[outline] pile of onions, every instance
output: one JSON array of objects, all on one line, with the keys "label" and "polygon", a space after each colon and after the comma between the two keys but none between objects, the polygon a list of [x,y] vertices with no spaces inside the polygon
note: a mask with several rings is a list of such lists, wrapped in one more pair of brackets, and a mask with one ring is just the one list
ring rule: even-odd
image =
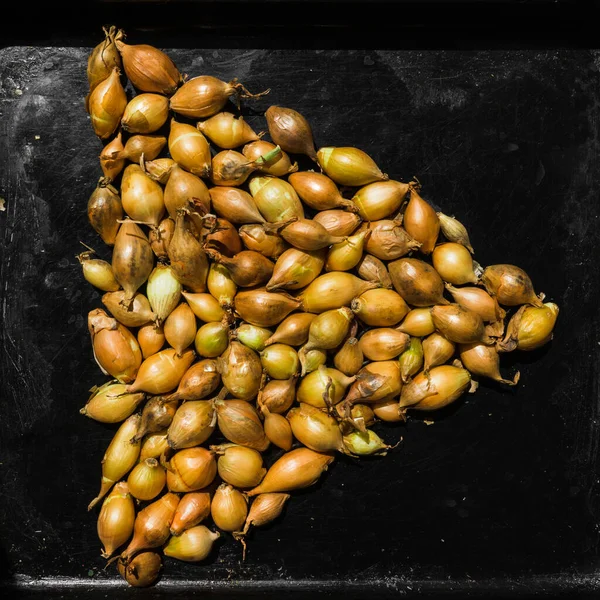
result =
[{"label": "pile of onions", "polygon": [[467,230],[459,220],[434,209],[417,181],[392,180],[365,150],[353,147],[316,147],[309,121],[297,110],[272,104],[264,111],[265,129],[257,132],[239,115],[240,101],[264,97],[270,90],[252,93],[236,80],[225,82],[206,74],[185,78],[166,53],[150,45],[125,43],[125,33],[111,26],[88,58],[89,93],[85,103],[94,132],[102,143],[99,164],[102,174],[88,201],[89,222],[111,257],[104,261],[89,247],[79,257],[85,280],[103,293],[102,304],[87,314],[92,354],[106,380],[95,387],[80,413],[116,428],[99,468],[99,488],[88,509],[99,508],[98,531],[104,559],[117,562],[118,571],[131,586],[145,587],[158,581],[165,556],[187,562],[205,561],[219,541],[229,536],[245,546],[252,529],[277,520],[295,491],[316,484],[338,456],[384,456],[399,444],[387,444],[372,427],[379,421],[405,423],[414,415],[430,415],[476,389],[478,380],[487,379],[501,386],[516,386],[520,375],[500,373],[502,353],[535,350],[551,341],[559,307],[537,293],[527,272],[513,264],[477,264]]}]

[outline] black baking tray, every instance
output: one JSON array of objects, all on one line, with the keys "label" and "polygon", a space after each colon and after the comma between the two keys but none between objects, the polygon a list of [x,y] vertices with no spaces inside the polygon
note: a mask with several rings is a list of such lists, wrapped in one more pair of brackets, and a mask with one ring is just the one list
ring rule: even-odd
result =
[{"label": "black baking tray", "polygon": [[[594,45],[591,6],[567,2],[318,2],[178,2],[93,2],[85,14],[59,2],[35,12],[22,5],[6,16],[0,59],[0,276],[1,322],[0,587],[4,597],[97,598],[162,597],[370,597],[599,597],[600,443],[599,197],[600,51]],[[528,271],[537,290],[561,307],[553,341],[538,352],[505,355],[502,368],[507,375],[521,370],[521,383],[512,390],[483,380],[478,390],[440,413],[410,419],[405,426],[375,426],[388,442],[404,441],[385,457],[360,461],[341,456],[317,485],[294,495],[281,520],[252,534],[245,562],[239,544],[226,535],[209,561],[194,566],[167,559],[162,581],[145,591],[128,588],[112,568],[105,570],[96,533],[96,513],[85,510],[99,485],[100,461],[114,430],[79,415],[91,387],[104,381],[92,357],[85,315],[100,304],[101,294],[84,281],[76,257],[84,243],[106,253],[86,218],[86,203],[100,175],[98,157],[101,147],[82,104],[87,90],[85,62],[105,23],[124,28],[131,43],[152,43],[168,51],[182,71],[192,75],[208,73],[227,80],[237,76],[252,92],[270,88],[269,95],[243,104],[246,119],[258,129],[265,129],[263,112],[272,102],[302,111],[314,128],[316,145],[354,145],[368,151],[393,179],[419,178],[425,199],[467,225],[480,264],[510,262]]]}]

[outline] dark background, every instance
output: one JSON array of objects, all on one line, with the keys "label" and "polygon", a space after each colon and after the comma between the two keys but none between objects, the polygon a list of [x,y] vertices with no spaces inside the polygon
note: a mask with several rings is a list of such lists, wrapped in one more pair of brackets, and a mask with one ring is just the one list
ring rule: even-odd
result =
[{"label": "dark background", "polygon": [[85,205],[101,173],[97,159],[101,148],[84,109],[87,55],[102,38],[102,24],[115,24],[126,31],[128,43],[152,43],[167,51],[184,73],[240,79],[252,92],[271,87],[270,95],[243,105],[246,117],[257,130],[266,129],[263,112],[272,103],[300,110],[313,126],[317,146],[353,145],[365,149],[392,178],[419,177],[425,199],[467,225],[480,264],[514,263],[528,271],[537,289],[561,307],[553,342],[540,351],[503,356],[503,374],[521,370],[521,384],[513,390],[486,383],[442,413],[411,419],[406,426],[378,425],[377,430],[391,444],[403,437],[402,445],[385,457],[358,461],[340,457],[317,486],[295,494],[280,521],[251,535],[247,560],[242,563],[240,545],[224,535],[210,561],[193,566],[167,559],[163,580],[143,597],[188,596],[192,591],[221,596],[286,594],[358,597],[425,596],[593,596],[598,594],[599,453],[599,366],[598,269],[600,55],[592,35],[591,5],[571,2],[374,2],[278,2],[177,2],[94,2],[85,15],[60,3],[31,13],[22,5],[7,17],[0,56],[0,193],[6,209],[0,213],[0,297],[2,304],[0,368],[0,575],[10,597],[40,594],[69,598],[83,593],[124,598],[140,592],[127,587],[101,559],[94,514],[85,509],[99,487],[99,463],[115,429],[79,415],[91,386],[105,381],[93,360],[86,324],[87,311],[100,305],[100,294],[84,281],[76,258],[82,241],[105,253],[87,221]]}]

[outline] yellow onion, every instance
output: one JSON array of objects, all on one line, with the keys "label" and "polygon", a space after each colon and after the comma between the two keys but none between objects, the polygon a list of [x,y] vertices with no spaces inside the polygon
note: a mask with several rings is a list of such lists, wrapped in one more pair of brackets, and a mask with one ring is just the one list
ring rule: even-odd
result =
[{"label": "yellow onion", "polygon": [[269,346],[260,352],[260,359],[263,370],[271,379],[281,379],[286,380],[299,372],[300,362],[297,351],[292,347],[288,345],[280,343],[276,343]]},{"label": "yellow onion", "polygon": [[109,179],[102,177],[98,182],[88,200],[87,209],[88,220],[92,227],[105,243],[110,246],[114,245],[120,225],[120,221],[123,217],[123,206],[117,189],[111,184]]},{"label": "yellow onion", "polygon": [[207,75],[202,75],[187,79],[170,98],[170,107],[172,111],[189,118],[207,118],[221,111],[231,96],[236,96],[239,104],[240,98],[257,98],[267,94],[269,90],[254,94],[250,93],[243,84],[234,79],[228,82],[223,81],[215,77]]},{"label": "yellow onion", "polygon": [[154,267],[154,255],[148,239],[143,230],[135,223],[127,218],[121,225],[116,238],[112,254],[112,269],[115,277],[126,293],[126,302],[130,305],[136,292],[147,280]]},{"label": "yellow onion", "polygon": [[109,28],[103,27],[104,39],[94,47],[87,60],[87,75],[90,91],[94,89],[97,84],[109,77],[115,67],[120,69],[122,65],[121,57],[115,42],[124,36],[124,32],[114,26],[110,26]]},{"label": "yellow onion", "polygon": [[238,488],[246,488],[255,487],[261,481],[267,471],[263,466],[263,458],[261,453],[256,449],[231,443],[209,447],[210,449],[218,455],[217,466],[219,476],[227,483]]},{"label": "yellow onion", "polygon": [[278,257],[273,269],[272,275],[266,285],[267,291],[275,291],[279,289],[288,290],[294,290],[304,288],[315,279],[321,272],[325,263],[327,249],[320,249],[312,251],[306,251],[295,248],[288,248]]},{"label": "yellow onion", "polygon": [[526,351],[534,350],[548,343],[553,338],[553,332],[560,309],[556,303],[548,302],[539,307],[527,305],[522,306],[511,318],[508,325],[505,339],[498,344],[498,349],[503,352],[511,351],[515,349]]},{"label": "yellow onion", "polygon": [[118,130],[112,140],[102,147],[99,157],[99,161],[104,177],[109,181],[114,181],[124,168],[126,162],[125,158],[119,158],[121,152],[124,148],[122,137],[122,131]]},{"label": "yellow onion", "polygon": [[249,181],[248,185],[250,192],[259,211],[266,221],[273,223],[284,221],[295,217],[299,219],[304,219],[304,209],[301,201],[292,185],[286,180],[281,178],[268,175],[254,175]]},{"label": "yellow onion", "polygon": [[350,407],[355,403],[373,403],[396,397],[398,396],[402,388],[402,382],[400,374],[399,362],[396,360],[383,360],[368,362],[357,374],[354,381],[350,386],[343,402]]},{"label": "yellow onion", "polygon": [[344,242],[346,238],[342,236],[333,236],[320,224],[312,219],[299,218],[292,221],[281,229],[281,237],[295,248],[306,251],[315,251],[329,246],[333,244]]},{"label": "yellow onion", "polygon": [[223,185],[210,188],[209,192],[213,208],[216,214],[224,218],[237,225],[244,224],[248,224],[261,223],[265,221],[264,217],[261,215],[251,194],[245,190],[231,186],[225,186]]},{"label": "yellow onion", "polygon": [[441,231],[448,241],[461,244],[466,247],[471,254],[473,254],[474,250],[471,244],[467,230],[462,223],[455,218],[447,215],[441,212],[436,212],[440,222]]},{"label": "yellow onion", "polygon": [[172,118],[170,122],[170,129],[167,143],[169,152],[174,161],[183,168],[195,175],[205,178],[209,177],[211,169],[211,162],[212,158],[209,143],[205,136],[192,125],[185,123],[179,122]]},{"label": "yellow onion", "polygon": [[148,434],[143,438],[139,457],[139,462],[148,458],[160,458],[169,447],[167,440],[167,429]]},{"label": "yellow onion", "polygon": [[293,435],[303,445],[317,452],[332,452],[340,450],[343,446],[342,433],[337,421],[335,418],[320,409],[308,404],[302,403],[298,403],[300,405],[289,410],[286,416],[290,424]]},{"label": "yellow onion", "polygon": [[157,316],[152,310],[149,302],[145,295],[139,292],[135,294],[128,308],[124,305],[126,301],[125,294],[123,290],[105,293],[102,297],[102,302],[115,319],[127,327],[139,327],[155,321]]},{"label": "yellow onion", "polygon": [[334,356],[334,367],[349,377],[357,374],[364,362],[364,356],[360,346],[356,337],[348,337]]},{"label": "yellow onion", "polygon": [[241,542],[244,548],[244,558],[246,548],[245,541],[245,537],[248,533],[251,526],[260,527],[270,523],[280,516],[283,511],[285,505],[291,494],[274,492],[270,493],[258,494],[253,501],[250,508],[242,531],[232,532],[235,539]]},{"label": "yellow onion", "polygon": [[225,256],[232,257],[243,250],[242,242],[236,227],[228,220],[222,218],[210,219],[204,220],[208,225],[201,233],[201,239],[204,239],[205,248],[210,248],[218,251]]},{"label": "yellow onion", "polygon": [[405,257],[389,263],[388,267],[394,288],[403,298],[407,303],[415,307],[421,307],[448,304],[447,300],[443,297],[444,285],[440,276],[431,265],[419,259]]},{"label": "yellow onion", "polygon": [[281,414],[270,412],[266,405],[261,405],[261,409],[264,419],[263,426],[267,437],[271,443],[285,451],[289,451],[292,447],[293,443],[293,435],[290,423],[286,417]]},{"label": "yellow onion", "polygon": [[[347,404],[342,403],[335,405],[335,411],[340,419],[339,423],[343,436],[354,430],[363,432],[367,431],[366,427],[375,424],[375,414],[372,408],[367,404],[351,404],[349,412]],[[346,453],[345,448],[341,449]]]},{"label": "yellow onion", "polygon": [[431,254],[437,241],[440,229],[440,221],[434,208],[425,200],[420,196],[417,190],[418,185],[410,185],[410,199],[404,211],[403,222],[403,227],[411,237],[421,244],[419,251],[424,254]]},{"label": "yellow onion", "polygon": [[178,407],[168,428],[167,439],[170,448],[176,450],[198,446],[205,442],[212,434],[216,427],[216,414],[213,404],[210,400],[191,400],[185,402]]},{"label": "yellow onion", "polygon": [[262,409],[267,408],[270,412],[279,414],[284,413],[293,405],[296,397],[296,386],[299,375],[296,375],[287,380],[269,380],[259,392],[258,401],[258,406]]},{"label": "yellow onion", "polygon": [[317,212],[312,219],[321,224],[331,235],[344,236],[350,235],[356,231],[362,221],[361,217],[356,213],[350,212],[340,209],[330,209]]},{"label": "yellow onion", "polygon": [[134,525],[133,537],[126,549],[121,553],[120,557],[127,566],[135,555],[142,551],[162,546],[168,540],[170,533],[169,528],[179,501],[179,497],[176,493],[167,492],[162,496],[150,503],[137,513]]},{"label": "yellow onion", "polygon": [[362,186],[377,181],[383,181],[388,180],[388,175],[383,173],[371,156],[359,148],[349,147],[321,147],[317,153],[317,162],[327,176],[340,185],[349,186]]},{"label": "yellow onion", "polygon": [[324,472],[334,460],[334,455],[316,452],[308,448],[300,447],[285,453],[268,469],[267,473],[259,485],[246,493],[248,497],[253,497],[264,493],[285,492],[308,487],[316,483]]},{"label": "yellow onion", "polygon": [[410,309],[400,294],[393,290],[385,288],[371,289],[352,299],[350,306],[356,317],[366,325],[376,327],[389,327],[398,324],[409,313]]},{"label": "yellow onion", "polygon": [[460,359],[464,367],[473,375],[477,377],[485,377],[506,385],[513,386],[518,383],[520,376],[519,370],[516,372],[513,380],[503,378],[500,372],[500,357],[498,351],[494,347],[475,342],[470,344],[459,345],[459,353]]},{"label": "yellow onion", "polygon": [[405,422],[406,418],[404,411],[400,409],[398,397],[378,402],[373,404],[373,411],[377,419],[385,422],[389,422],[393,423],[398,422]]},{"label": "yellow onion", "polygon": [[134,466],[138,460],[140,452],[140,442],[132,439],[139,425],[141,418],[140,414],[134,413],[121,424],[113,436],[104,454],[101,464],[101,473],[102,471],[100,490],[98,494],[88,505],[88,512],[110,491],[114,484],[122,479]]},{"label": "yellow onion", "polygon": [[92,392],[85,405],[79,412],[84,415],[96,421],[104,423],[119,423],[123,421],[131,415],[145,398],[144,393],[125,393],[126,384],[109,381],[99,387],[95,386],[90,390]]},{"label": "yellow onion", "polygon": [[110,558],[116,550],[128,541],[133,532],[135,517],[135,508],[132,496],[126,482],[122,481],[115,484],[111,492],[107,495],[102,504],[97,521],[97,534],[103,546],[101,556],[106,559]]},{"label": "yellow onion", "polygon": [[199,562],[205,560],[209,555],[216,540],[220,538],[220,534],[218,531],[214,532],[203,525],[197,525],[183,531],[179,536],[171,536],[167,543],[163,549],[165,555],[184,562]]},{"label": "yellow onion", "polygon": [[317,369],[322,365],[325,365],[328,359],[327,351],[315,348],[299,354],[299,356],[301,367],[301,377]]},{"label": "yellow onion", "polygon": [[206,283],[207,288],[210,294],[217,299],[220,305],[227,308],[231,307],[237,297],[237,286],[231,277],[231,274],[226,266],[215,262],[210,262]]},{"label": "yellow onion", "polygon": [[317,163],[317,158],[311,126],[305,117],[300,113],[293,109],[276,105],[271,105],[265,113],[269,133],[274,143],[279,145],[284,150],[289,153],[306,155]]},{"label": "yellow onion", "polygon": [[397,329],[412,336],[421,337],[426,337],[435,331],[435,326],[432,319],[430,306],[423,308],[415,308],[410,310],[406,315],[402,321],[396,328]]},{"label": "yellow onion", "polygon": [[[282,239],[277,232],[279,224],[256,223],[243,225],[238,229],[240,238],[247,249],[257,251],[269,258],[276,260],[291,246]],[[269,226],[274,225],[274,229]]]},{"label": "yellow onion", "polygon": [[264,432],[263,425],[256,408],[246,400],[224,400],[218,399],[213,402],[217,411],[218,425],[219,429],[225,438],[232,443],[250,447],[262,452],[269,446],[269,441]]},{"label": "yellow onion", "polygon": [[160,157],[162,158],[157,158],[151,161],[145,161],[141,160],[140,163],[146,173],[154,180],[164,185],[168,182],[172,168],[177,164],[171,157]]},{"label": "yellow onion", "polygon": [[217,368],[222,380],[223,384],[232,395],[241,400],[250,400],[256,397],[260,386],[262,371],[261,359],[257,352],[235,340],[231,340],[227,348],[217,359]]},{"label": "yellow onion", "polygon": [[166,342],[162,326],[157,326],[154,322],[140,327],[137,333],[137,340],[141,350],[143,358],[145,359],[161,350]]},{"label": "yellow onion", "polygon": [[197,329],[196,318],[192,310],[186,302],[181,302],[168,316],[165,321],[163,326],[165,338],[167,343],[176,350],[179,355],[194,342]]},{"label": "yellow onion", "polygon": [[[123,149],[115,152],[110,156],[116,160],[121,159],[135,163],[139,166],[145,176],[150,177],[142,167],[141,163],[146,160],[150,161],[157,158],[167,143],[167,138],[161,135],[155,134],[133,134],[128,137]],[[154,183],[158,182],[151,178]]]},{"label": "yellow onion", "polygon": [[233,302],[236,312],[240,318],[249,323],[261,327],[269,328],[280,323],[286,317],[292,312],[300,307],[301,301],[286,294],[279,292],[270,292],[263,288],[258,288],[250,290],[244,290],[236,294]]},{"label": "yellow onion", "polygon": [[399,363],[401,378],[403,383],[406,383],[423,368],[424,362],[424,348],[420,337],[411,336],[409,346],[399,355]]},{"label": "yellow onion", "polygon": [[175,221],[169,217],[164,217],[156,227],[153,227],[149,230],[148,237],[151,247],[156,257],[162,262],[168,262],[168,249],[175,227]]},{"label": "yellow onion", "polygon": [[195,354],[193,350],[188,348],[180,356],[174,348],[166,348],[143,360],[139,368],[134,382],[128,385],[127,392],[142,391],[155,395],[165,394],[176,388],[184,374],[195,358]]},{"label": "yellow onion", "polygon": [[310,324],[309,329],[308,341],[303,345],[302,350],[303,353],[314,348],[329,350],[338,347],[344,340],[348,333],[354,318],[354,313],[347,307],[340,307],[342,308],[328,310],[317,315]]},{"label": "yellow onion", "polygon": [[[256,162],[250,161],[240,152],[233,150],[223,150],[216,153],[212,158],[210,179],[215,186],[223,186],[230,187],[243,185],[251,174],[258,169],[261,160],[259,157]],[[276,147],[275,153],[281,149]]]},{"label": "yellow onion", "polygon": [[503,320],[506,315],[506,311],[499,305],[497,299],[481,288],[472,286],[455,287],[450,284],[446,284],[446,288],[450,293],[456,303],[467,309],[475,312],[480,315],[484,322],[488,322],[492,323]]},{"label": "yellow onion", "polygon": [[343,436],[343,442],[345,450],[355,456],[365,456],[378,455],[385,456],[389,450],[395,447],[385,443],[381,437],[373,430],[368,429],[364,432],[358,431],[353,431]]},{"label": "yellow onion", "polygon": [[195,349],[199,356],[210,358],[215,358],[220,356],[227,348],[229,344],[229,327],[222,321],[220,322],[210,322],[200,326],[197,331],[194,341]]},{"label": "yellow onion", "polygon": [[248,347],[260,353],[265,347],[265,341],[272,336],[272,331],[268,329],[242,322],[233,332],[234,337]]},{"label": "yellow onion", "polygon": [[329,177],[323,173],[312,171],[299,171],[289,175],[288,182],[292,185],[303,202],[315,210],[320,211],[335,209],[339,208],[352,211],[357,211],[356,205],[350,200],[343,197],[336,183]]},{"label": "yellow onion", "polygon": [[530,304],[536,307],[540,308],[544,305],[541,300],[535,293],[532,282],[528,274],[522,268],[509,264],[495,264],[485,268],[481,277],[481,281],[490,295],[494,296],[500,305],[509,306],[515,306],[525,304]]},{"label": "yellow onion", "polygon": [[[174,231],[168,247],[169,265],[170,276],[177,281],[180,295],[184,287],[189,291],[195,293],[203,293],[207,290],[210,267],[208,259],[201,242],[196,238],[191,230],[192,225],[185,211],[179,210],[176,218]],[[176,295],[177,284],[171,283],[169,286]]]},{"label": "yellow onion", "polygon": [[132,163],[125,168],[121,183],[121,199],[124,211],[132,220],[157,227],[165,212],[163,197],[163,188],[145,173],[138,164]]},{"label": "yellow onion", "polygon": [[209,293],[194,293],[183,290],[182,295],[194,313],[200,320],[205,322],[220,321],[226,314],[216,298]]},{"label": "yellow onion", "polygon": [[490,340],[485,331],[485,327],[483,321],[479,315],[473,311],[468,310],[457,304],[448,304],[446,305],[437,305],[432,307],[431,312],[432,320],[437,331],[449,340],[456,343],[469,343],[479,341],[490,344]]},{"label": "yellow onion", "polygon": [[454,365],[440,365],[430,369],[428,373],[421,372],[403,387],[400,397],[400,409],[412,408],[427,411],[439,409],[453,402],[461,396],[471,385],[471,376],[468,370]]},{"label": "yellow onion", "polygon": [[[167,121],[169,114],[169,100],[163,95],[155,93],[140,93],[135,96],[128,102],[121,120],[121,125],[122,129],[130,133],[145,134],[150,134],[155,132],[161,128]],[[150,159],[146,154],[146,158]]]},{"label": "yellow onion", "polygon": [[210,509],[211,497],[209,492],[188,492],[181,497],[173,518],[170,528],[171,535],[176,536],[181,535],[184,531],[193,527],[199,524],[210,515]]},{"label": "yellow onion", "polygon": [[92,309],[88,314],[88,329],[91,339],[94,359],[104,374],[110,375],[122,383],[131,383],[137,375],[142,360],[141,350],[136,338],[129,329],[107,314],[103,309]]},{"label": "yellow onion", "polygon": [[114,292],[120,289],[120,285],[115,278],[111,264],[102,259],[91,258],[93,251],[81,252],[77,257],[81,265],[84,278],[95,287],[106,292]]},{"label": "yellow onion", "polygon": [[232,532],[241,529],[246,519],[248,510],[247,499],[241,491],[226,483],[222,483],[217,488],[211,503],[211,516],[216,526],[223,531]]},{"label": "yellow onion", "polygon": [[143,501],[147,501],[152,500],[160,494],[166,483],[166,474],[165,470],[158,462],[155,458],[147,458],[136,465],[129,474],[127,481],[131,495],[137,499]]},{"label": "yellow onion", "polygon": [[142,411],[142,416],[139,428],[134,437],[136,441],[140,440],[149,433],[161,431],[165,428],[169,427],[176,412],[178,404],[175,402],[166,402],[163,397],[158,395],[150,398],[145,405]]},{"label": "yellow onion", "polygon": [[364,247],[367,240],[370,235],[370,230],[367,229],[347,237],[346,239],[339,243],[335,243],[329,248],[325,265],[325,271],[348,271],[355,267],[360,261],[363,255]]},{"label": "yellow onion", "polygon": [[379,287],[379,283],[364,281],[352,273],[344,272],[331,272],[322,274],[312,281],[298,296],[303,310],[307,312],[319,313],[345,306],[350,306],[353,299],[367,291]]},{"label": "yellow onion", "polygon": [[391,289],[393,285],[386,266],[379,258],[367,253],[363,253],[363,255],[356,266],[356,274],[366,281],[379,282],[381,287]]},{"label": "yellow onion", "polygon": [[226,266],[235,284],[240,287],[254,287],[266,284],[270,279],[273,272],[274,264],[272,261],[257,252],[249,250],[244,250],[238,253],[232,258],[226,256],[212,249],[208,249],[207,253],[214,261]]},{"label": "yellow onion", "polygon": [[146,295],[153,311],[156,315],[156,323],[162,325],[171,312],[179,305],[181,297],[182,286],[176,276],[172,267],[166,264],[157,264],[148,277],[146,288]]},{"label": "yellow onion", "polygon": [[185,372],[176,390],[163,398],[165,402],[200,400],[207,397],[214,392],[221,383],[221,379],[217,369],[217,364],[215,360],[207,358],[194,363]]},{"label": "yellow onion", "polygon": [[288,316],[279,323],[274,333],[264,341],[264,347],[277,343],[286,344],[292,346],[300,346],[307,342],[311,323],[317,316],[312,313],[297,312]]},{"label": "yellow onion", "polygon": [[346,393],[346,389],[355,381],[356,376],[347,376],[340,371],[334,368],[321,365],[315,370],[310,372],[302,377],[298,385],[296,392],[297,401],[308,404],[318,408],[327,408],[329,404],[334,405],[341,401]]},{"label": "yellow onion", "polygon": [[127,564],[119,558],[117,562],[118,571],[122,577],[130,586],[143,588],[152,586],[157,582],[163,567],[162,557],[160,553],[151,551],[143,551],[132,558]]},{"label": "yellow onion", "polygon": [[242,116],[237,116],[230,112],[226,111],[221,111],[204,120],[197,123],[197,128],[217,146],[223,149],[231,149],[239,147],[249,142],[260,139],[262,135],[257,133],[253,129]]},{"label": "yellow onion", "polygon": [[424,361],[424,372],[429,372],[431,368],[447,363],[455,353],[456,345],[440,333],[434,332],[426,337],[422,342]]},{"label": "yellow onion", "polygon": [[245,144],[242,149],[243,156],[254,165],[256,169],[265,174],[280,177],[294,173],[298,168],[298,162],[292,163],[288,154],[282,150],[280,146],[266,140],[260,139]]},{"label": "yellow onion", "polygon": [[362,223],[358,231],[363,231],[367,229],[371,232],[365,244],[366,253],[367,252],[382,260],[396,260],[421,247],[421,243],[410,236],[399,220],[387,219],[383,219],[368,223]]},{"label": "yellow onion", "polygon": [[121,70],[114,66],[109,76],[105,79],[99,82],[89,94],[87,101],[87,109],[91,119],[91,123],[95,134],[102,140],[110,138],[119,126],[124,111],[128,101],[125,90],[121,81]]},{"label": "yellow onion", "polygon": [[182,81],[182,76],[172,59],[163,51],[153,46],[146,44],[140,44],[134,45],[125,43],[121,40],[116,40],[115,43],[122,57],[123,67],[128,78],[134,87],[143,92],[150,92],[162,94],[169,96],[174,93]]},{"label": "yellow onion", "polygon": [[118,556],[108,561],[107,565],[117,559],[117,569],[122,578],[134,587],[148,587],[153,585],[158,581],[163,567],[161,555],[157,552],[150,550],[145,551],[139,551],[134,557],[127,560]]},{"label": "yellow onion", "polygon": [[409,190],[409,184],[390,179],[383,181],[377,181],[368,184],[357,190],[352,198],[352,202],[356,205],[359,214],[364,221],[376,221],[387,218],[398,211],[403,202],[406,195]]},{"label": "yellow onion", "polygon": [[477,283],[479,279],[476,273],[471,255],[466,247],[458,243],[449,242],[436,245],[432,252],[432,261],[434,267],[445,282],[452,284],[459,285],[469,283]]},{"label": "yellow onion", "polygon": [[365,358],[372,361],[381,361],[390,360],[397,357],[405,351],[410,346],[410,336],[393,328],[381,327],[377,327],[369,330],[363,333],[359,340],[359,346]]},{"label": "yellow onion", "polygon": [[189,202],[193,197],[205,205],[210,207],[210,194],[207,185],[199,176],[192,173],[175,163],[171,169],[169,177],[164,188],[164,203],[169,216],[176,221],[178,209],[187,207]]},{"label": "yellow onion", "polygon": [[167,486],[170,492],[185,493],[202,489],[210,485],[216,476],[217,470],[215,454],[211,451],[205,448],[198,446],[186,448],[177,451],[164,466],[167,468]]}]

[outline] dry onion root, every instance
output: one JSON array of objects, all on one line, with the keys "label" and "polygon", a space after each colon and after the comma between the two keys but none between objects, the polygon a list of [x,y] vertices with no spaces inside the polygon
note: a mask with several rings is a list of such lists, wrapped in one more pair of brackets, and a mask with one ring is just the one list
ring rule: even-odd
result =
[{"label": "dry onion root", "polygon": [[[340,456],[385,456],[402,442],[387,443],[374,428],[378,422],[405,423],[414,415],[435,412],[475,390],[481,378],[502,386],[517,386],[521,373],[504,376],[500,370],[503,353],[535,350],[551,341],[560,308],[537,293],[527,272],[513,264],[478,265],[465,224],[433,207],[419,182],[392,179],[365,149],[346,146],[317,146],[309,120],[295,109],[271,104],[264,113],[264,127],[257,131],[238,114],[241,101],[255,101],[271,91],[252,93],[236,79],[226,82],[201,73],[188,79],[163,50],[144,44],[124,44],[125,33],[113,26],[104,29],[105,39],[92,50],[87,65],[89,88],[85,103],[95,135],[104,143],[99,155],[100,176],[87,204],[88,223],[112,255],[108,261],[95,257],[91,248],[77,256],[86,281],[103,292],[102,305],[87,314],[92,355],[108,381],[94,386],[80,413],[99,422],[118,425],[101,463],[100,490],[87,509],[102,503],[97,525],[102,557],[114,562],[126,583],[140,588],[155,584],[163,569],[163,555],[186,562],[203,562],[227,536],[242,542],[244,559],[251,530],[278,519],[297,490],[315,485]],[[229,98],[237,100],[238,113],[225,110]],[[225,437],[225,443],[214,444],[214,435]]]}]

